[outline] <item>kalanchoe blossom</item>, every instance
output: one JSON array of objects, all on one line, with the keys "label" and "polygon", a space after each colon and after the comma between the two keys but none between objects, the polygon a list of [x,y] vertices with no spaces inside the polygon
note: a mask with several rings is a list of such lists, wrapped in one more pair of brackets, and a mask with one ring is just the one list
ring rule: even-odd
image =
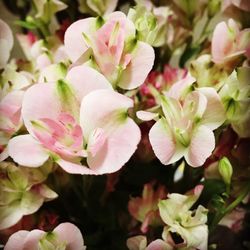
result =
[{"label": "kalanchoe blossom", "polygon": [[46,185],[42,183],[47,179],[47,174],[40,169],[33,169],[16,166],[12,163],[6,162],[2,162],[0,165],[0,187],[1,185],[0,194],[0,229],[4,229],[12,226],[18,222],[24,215],[28,215],[36,212],[42,205],[46,201],[48,201],[56,198],[57,194]]},{"label": "kalanchoe blossom", "polygon": [[219,93],[226,111],[227,118],[232,125],[233,129],[242,137],[250,137],[249,125],[250,127],[250,112],[249,108],[250,102],[250,68],[246,67],[241,67],[233,71],[231,75],[227,78],[224,84]]},{"label": "kalanchoe blossom", "polygon": [[[168,195],[168,199],[160,201],[159,206],[160,215],[162,219],[166,225],[163,232],[162,236],[164,241],[168,243],[174,247],[186,249],[198,249],[207,250],[208,230],[206,223],[207,221],[207,209],[200,205],[196,208],[198,209],[192,211],[191,208],[195,203],[198,199],[203,189],[203,186],[199,185],[194,190],[192,194],[186,195],[182,195],[177,193],[173,193]],[[176,238],[180,237],[180,241],[176,242]],[[174,235],[177,236],[179,237],[174,237]]]},{"label": "kalanchoe blossom", "polygon": [[128,208],[129,212],[134,218],[143,223],[141,227],[141,231],[144,233],[147,232],[148,228],[149,225],[156,226],[163,224],[159,216],[158,205],[159,200],[166,198],[167,193],[164,186],[159,186],[155,191],[153,184],[149,183],[145,184],[143,189],[142,198],[138,197],[134,198],[131,198],[128,204]]},{"label": "kalanchoe blossom", "polygon": [[129,10],[128,17],[135,25],[137,32],[137,38],[142,41],[146,42],[155,47],[163,46],[166,42],[167,20],[172,13],[168,7],[155,7],[149,0],[143,1],[137,0],[137,5]]},{"label": "kalanchoe blossom", "polygon": [[115,10],[118,2],[118,0],[78,0],[79,4],[79,11],[82,13],[88,13],[90,14],[102,16],[103,15],[109,14]]},{"label": "kalanchoe blossom", "polygon": [[153,65],[154,59],[154,49],[149,45],[136,39],[136,31],[133,23],[121,12],[114,12],[103,19],[99,17],[97,18],[89,18],[77,21],[68,28],[65,34],[65,47],[72,62],[76,64],[80,64],[84,63],[98,70],[111,82],[114,87],[119,87],[125,89],[132,89],[142,85]]},{"label": "kalanchoe blossom", "polygon": [[[149,133],[150,142],[155,153],[159,160],[165,165],[174,163],[184,156],[186,161],[190,166],[197,167],[201,166],[211,154],[215,146],[215,139],[212,131],[220,126],[225,121],[225,112],[219,96],[213,88],[199,88],[190,92],[190,87],[192,90],[192,83],[193,79],[188,77],[172,86],[172,87],[165,95],[161,96],[161,104],[163,115],[152,127]],[[152,113],[144,112],[138,112],[137,114],[140,119],[144,120],[157,119]]]},{"label": "kalanchoe blossom", "polygon": [[93,69],[85,66],[78,66],[71,69],[68,73],[65,80],[60,80],[56,82],[35,84],[26,93],[23,101],[22,114],[26,128],[30,134],[26,135],[17,136],[10,140],[8,147],[9,155],[19,164],[31,167],[37,167],[41,165],[51,156],[66,172],[80,174],[101,174],[114,172],[118,170],[127,162],[134,152],[140,139],[140,132],[139,128],[132,119],[128,117],[127,110],[133,106],[133,100],[114,91],[108,81],[99,73]]},{"label": "kalanchoe blossom", "polygon": [[241,31],[239,26],[233,19],[229,19],[227,23],[223,21],[217,24],[213,33],[212,42],[212,60],[217,64],[222,64],[227,63],[233,61],[239,57],[239,56],[244,55],[248,57],[250,56],[250,29],[245,29]]},{"label": "kalanchoe blossom", "polygon": [[70,223],[62,223],[56,227],[52,232],[45,232],[41,230],[36,229],[31,231],[21,230],[13,234],[9,239],[4,248],[4,250],[32,250],[36,249],[43,250],[50,250],[54,249],[61,250],[86,250],[86,245],[85,247],[82,235],[79,229],[74,225]]},{"label": "kalanchoe blossom", "polygon": [[13,35],[11,30],[7,24],[2,20],[0,19],[0,57],[0,69],[3,69],[7,63],[9,59],[10,55],[14,42]]}]

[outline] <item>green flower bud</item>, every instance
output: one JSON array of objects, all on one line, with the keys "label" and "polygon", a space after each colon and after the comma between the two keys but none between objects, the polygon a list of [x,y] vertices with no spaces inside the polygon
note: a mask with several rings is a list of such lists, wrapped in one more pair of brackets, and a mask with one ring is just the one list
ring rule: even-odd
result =
[{"label": "green flower bud", "polygon": [[220,175],[222,176],[223,180],[226,183],[224,184],[230,185],[233,172],[233,169],[231,164],[229,160],[227,159],[229,158],[223,157],[219,162],[219,167],[218,167]]}]

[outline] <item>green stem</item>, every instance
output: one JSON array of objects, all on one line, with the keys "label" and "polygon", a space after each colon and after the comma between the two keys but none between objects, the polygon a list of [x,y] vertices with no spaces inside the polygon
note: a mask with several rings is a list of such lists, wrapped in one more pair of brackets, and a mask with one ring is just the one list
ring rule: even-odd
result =
[{"label": "green stem", "polygon": [[249,182],[235,200],[225,208],[222,208],[215,216],[211,224],[210,229],[210,234],[213,231],[224,216],[229,213],[240,204],[249,193],[250,191],[250,182]]}]

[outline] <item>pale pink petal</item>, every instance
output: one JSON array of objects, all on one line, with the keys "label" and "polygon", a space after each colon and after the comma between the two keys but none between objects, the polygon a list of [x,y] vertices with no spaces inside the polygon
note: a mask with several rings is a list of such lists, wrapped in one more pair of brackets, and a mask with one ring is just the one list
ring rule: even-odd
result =
[{"label": "pale pink petal", "polygon": [[[118,122],[118,125],[121,119],[120,123],[128,118],[119,114],[122,113],[126,113],[127,109],[133,107],[133,100],[123,95],[111,90],[97,90],[90,93],[84,97],[81,104],[80,117],[80,123],[84,132],[83,133],[87,140],[89,135],[94,129],[99,128],[103,128],[109,125],[109,123]],[[112,117],[114,120],[113,122]]]},{"label": "pale pink petal", "polygon": [[0,69],[4,68],[9,58],[11,49],[12,49],[13,45],[13,35],[11,30],[7,24],[2,20],[0,19],[0,57]]},{"label": "pale pink petal", "polygon": [[21,230],[11,235],[8,240],[4,248],[4,250],[23,250],[23,246],[25,239],[29,233],[29,231]]},{"label": "pale pink petal", "polygon": [[155,123],[151,129],[149,133],[149,139],[152,146],[154,152],[157,157],[161,162],[162,164],[166,165],[168,164],[175,153],[176,147],[174,139],[171,131],[166,121],[162,118]]},{"label": "pale pink petal", "polygon": [[75,174],[90,175],[98,175],[98,173],[91,169],[85,166],[75,163],[67,161],[62,159],[59,159],[55,162],[57,162],[57,164],[67,172],[71,174]]},{"label": "pale pink petal", "polygon": [[23,250],[38,250],[39,248],[38,249],[39,240],[46,234],[45,232],[41,230],[36,229],[31,231],[30,231],[28,235],[26,236],[23,246]]},{"label": "pale pink petal", "polygon": [[173,84],[170,89],[166,92],[166,95],[176,99],[179,99],[188,92],[193,84],[196,80],[196,79],[189,74],[186,77]]},{"label": "pale pink petal", "polygon": [[102,128],[107,138],[101,149],[97,153],[95,157],[89,156],[87,161],[91,169],[101,174],[114,172],[120,169],[129,159],[135,151],[140,139],[140,129],[132,119],[127,116],[127,109],[133,106],[133,101],[129,98],[113,91],[107,90],[97,90],[87,95],[82,102],[80,120],[83,131],[87,141],[91,132],[97,128]]},{"label": "pale pink petal", "polygon": [[206,87],[202,88],[200,88],[197,90],[207,97],[207,107],[203,116],[202,119],[201,123],[206,126],[213,130],[217,128],[222,125],[226,118],[225,113],[225,111],[219,95],[218,94],[215,89]]},{"label": "pale pink petal", "polygon": [[61,112],[61,105],[60,100],[56,92],[55,88],[55,84],[51,83],[42,83],[40,84],[36,84],[29,88],[26,92],[24,96],[22,108],[22,116],[26,127],[29,133],[33,135],[33,127],[31,123],[32,120],[37,120],[41,118],[49,118],[53,120],[56,120]]},{"label": "pale pink petal", "polygon": [[132,21],[130,21],[122,11],[116,11],[107,16],[107,20],[120,21],[118,20],[124,19],[126,23],[125,28],[125,30],[126,38],[130,38],[135,36],[136,32],[135,26],[134,25]]},{"label": "pale pink petal", "polygon": [[128,89],[128,90],[136,88],[140,86],[145,80],[148,74],[152,68],[154,63],[155,56],[153,48],[149,45],[143,42],[138,41],[136,46],[135,51],[132,52],[132,57],[130,62],[126,68],[123,72],[119,81],[118,82],[118,86],[124,89]]},{"label": "pale pink petal", "polygon": [[86,248],[84,245],[84,243],[82,235],[79,229],[74,225],[70,223],[62,223],[56,227],[53,231],[53,232],[57,234],[57,239],[62,242],[64,242],[63,241],[67,243],[67,250],[85,250]]},{"label": "pale pink petal", "polygon": [[51,58],[45,53],[44,53],[40,55],[36,58],[35,62],[36,60],[36,68],[39,70],[41,70],[45,68],[51,64],[52,64]]},{"label": "pale pink petal", "polygon": [[49,155],[39,142],[34,139],[31,135],[21,135],[13,138],[9,141],[8,146],[8,152],[10,156],[11,157],[12,157],[14,161],[21,165],[29,167],[38,167],[42,165],[49,157]]},{"label": "pale pink petal", "polygon": [[148,121],[156,119],[159,115],[156,113],[145,111],[140,111],[136,112],[137,117],[141,120],[146,121]]},{"label": "pale pink petal", "polygon": [[202,94],[204,93],[197,91],[191,91],[186,97],[184,101],[183,108],[184,115],[185,113],[189,119],[199,120],[202,118],[207,107],[207,99],[205,95]]},{"label": "pale pink petal", "polygon": [[85,66],[78,66],[71,68],[66,77],[70,84],[75,90],[78,100],[81,101],[83,97],[92,91],[99,89],[112,89],[112,85],[108,82],[104,76],[97,71],[89,67]]},{"label": "pale pink petal", "polygon": [[9,48],[9,50],[13,47],[14,41],[13,35],[11,30],[9,26],[1,19],[0,20],[0,39],[4,39],[7,40]]},{"label": "pale pink petal", "polygon": [[205,126],[201,125],[195,130],[190,143],[187,154],[185,154],[185,158],[188,164],[193,167],[198,167],[203,165],[205,161],[211,154],[214,149],[215,145],[215,140],[214,135],[211,129]]},{"label": "pale pink petal", "polygon": [[112,173],[117,171],[128,161],[135,151],[140,140],[141,135],[139,127],[135,123],[131,118],[127,118],[127,120],[124,124],[118,125],[114,124],[111,132],[103,146],[97,153],[94,157],[90,156],[86,159],[90,167],[98,172],[99,174]]},{"label": "pale pink petal", "polygon": [[89,137],[87,150],[90,152],[93,157],[97,154],[97,152],[101,149],[105,142],[107,138],[106,137],[104,129],[98,128],[97,129],[93,130]]},{"label": "pale pink petal", "polygon": [[21,107],[22,103],[22,102],[24,91],[18,90],[17,91],[13,91],[8,94],[1,100],[0,105],[7,105]]},{"label": "pale pink petal", "polygon": [[91,34],[95,29],[96,19],[91,17],[75,22],[69,26],[65,33],[64,40],[65,48],[69,57],[72,61],[73,62],[77,61],[83,53],[87,50],[88,46],[86,44],[84,39],[83,34]]},{"label": "pale pink petal", "polygon": [[6,65],[9,59],[10,55],[9,45],[7,40],[3,39],[0,39],[0,55],[1,53],[0,62],[0,69],[3,69]]},{"label": "pale pink petal", "polygon": [[[223,63],[225,56],[229,55],[233,49],[234,32],[237,32],[234,30],[230,31],[228,26],[227,25],[225,21],[218,23],[215,28],[212,39],[211,50],[213,61],[216,63]],[[235,27],[234,23],[235,22],[230,19],[230,27],[231,25],[233,29]]]},{"label": "pale pink petal", "polygon": [[26,127],[30,134],[34,135],[32,122],[44,118],[48,118],[52,120],[57,120],[62,112],[68,113],[74,117],[77,122],[79,117],[80,102],[77,100],[75,92],[71,85],[62,80],[60,80],[54,83],[46,83],[36,84],[27,90],[24,96],[22,111],[22,116]]},{"label": "pale pink petal", "polygon": [[158,239],[152,242],[147,246],[146,250],[173,250],[173,247],[167,243],[160,239]]}]

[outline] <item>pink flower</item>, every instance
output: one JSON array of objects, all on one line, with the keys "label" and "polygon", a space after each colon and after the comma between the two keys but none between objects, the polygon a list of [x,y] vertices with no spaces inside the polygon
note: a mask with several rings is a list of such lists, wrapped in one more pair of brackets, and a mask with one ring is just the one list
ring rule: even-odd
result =
[{"label": "pink flower", "polygon": [[85,66],[79,66],[71,69],[68,73],[65,80],[59,80],[56,82],[35,84],[25,93],[22,110],[22,114],[25,126],[30,134],[17,136],[11,139],[8,146],[9,153],[12,158],[21,165],[32,167],[36,167],[40,166],[50,157],[54,159],[66,172],[77,174],[101,174],[114,172],[118,170],[127,162],[134,152],[140,139],[140,131],[138,127],[132,119],[128,117],[127,110],[133,106],[133,100],[114,91],[108,81],[99,73],[93,69]]},{"label": "pink flower", "polygon": [[134,198],[131,198],[128,204],[128,208],[129,212],[132,216],[138,220],[143,223],[141,227],[141,231],[145,233],[148,229],[149,224],[150,225],[157,225],[161,224],[161,220],[159,215],[158,204],[159,201],[167,196],[167,193],[164,186],[159,186],[155,191],[153,184],[151,183],[147,183],[149,184],[145,184],[143,189],[142,198],[138,197]]},{"label": "pink flower", "polygon": [[4,250],[30,250],[39,249],[43,250],[52,249],[57,249],[80,250],[85,250],[86,248],[84,244],[83,238],[79,229],[74,225],[70,223],[62,223],[55,228],[52,232],[45,232],[41,230],[36,229],[29,232],[30,231],[21,230],[13,234],[9,239],[4,248]]},{"label": "pink flower", "polygon": [[111,82],[114,87],[119,87],[125,89],[132,89],[142,85],[153,65],[154,59],[154,51],[151,46],[143,42],[137,41],[135,35],[135,28],[133,23],[121,12],[115,12],[107,16],[104,21],[102,18],[89,18],[77,21],[68,28],[65,34],[65,47],[68,54],[73,63],[78,64],[84,63],[98,70]]},{"label": "pink flower", "polygon": [[149,133],[149,139],[155,154],[162,164],[166,165],[174,163],[184,156],[187,162],[190,166],[197,167],[203,165],[205,161],[211,154],[215,146],[215,139],[212,131],[220,126],[225,121],[225,112],[219,96],[213,88],[200,88],[192,92],[188,92],[193,81],[184,80],[177,83],[163,96],[161,96],[161,105],[163,114],[161,118],[157,120],[157,116],[158,114],[141,111],[137,112],[137,115],[140,119],[145,120],[155,119],[157,121],[152,127]]},{"label": "pink flower", "polygon": [[215,63],[220,64],[226,63],[234,60],[244,53],[248,58],[250,54],[250,29],[246,29],[241,32],[238,25],[233,19],[229,19],[227,23],[223,22],[218,23],[214,31],[212,39],[212,58]]}]

